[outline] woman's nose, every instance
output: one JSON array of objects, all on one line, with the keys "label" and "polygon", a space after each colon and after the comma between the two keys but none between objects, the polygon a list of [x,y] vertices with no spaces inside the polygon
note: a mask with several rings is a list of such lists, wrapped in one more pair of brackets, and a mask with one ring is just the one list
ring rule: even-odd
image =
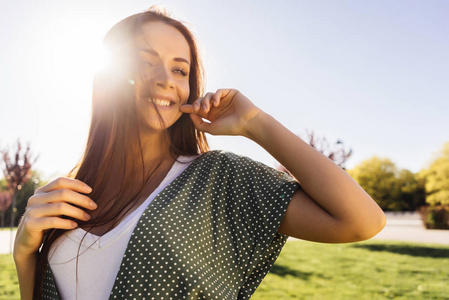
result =
[{"label": "woman's nose", "polygon": [[156,78],[156,85],[165,89],[173,89],[175,85],[174,86],[174,81],[172,77],[170,72],[164,68],[160,68],[160,69]]}]

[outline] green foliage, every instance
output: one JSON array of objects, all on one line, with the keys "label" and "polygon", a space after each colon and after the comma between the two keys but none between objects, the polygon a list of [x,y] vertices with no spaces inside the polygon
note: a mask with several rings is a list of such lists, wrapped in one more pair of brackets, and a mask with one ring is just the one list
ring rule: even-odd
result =
[{"label": "green foliage", "polygon": [[397,190],[396,185],[396,179],[397,169],[394,163],[388,159],[382,159],[376,156],[364,161],[348,172],[383,209],[393,208],[394,203],[391,199],[395,190]]},{"label": "green foliage", "polygon": [[375,156],[372,158],[364,161],[348,172],[359,184],[379,205],[383,210],[392,211],[398,211],[415,210],[419,207],[424,204],[425,199],[424,190],[424,181],[420,179],[410,171],[405,169],[399,170],[391,160]]},{"label": "green foliage", "polygon": [[6,180],[4,177],[0,179],[0,191],[7,191],[8,189],[8,185]]},{"label": "green foliage", "polygon": [[426,206],[421,209],[422,218],[427,229],[449,229],[449,206]]},{"label": "green foliage", "polygon": [[[32,176],[22,187],[17,193],[16,198],[17,196],[16,203],[16,210],[17,208],[15,222],[14,226],[17,226],[20,220],[20,218],[23,214],[27,205],[28,199],[33,195],[36,188],[41,186],[45,184],[40,178],[40,174],[36,171],[32,171]],[[4,223],[7,227],[10,225],[11,215],[12,206],[10,206],[8,210],[5,212],[4,216],[5,218]]]},{"label": "green foliage", "polygon": [[408,210],[416,210],[425,204],[426,195],[425,194],[425,181],[419,178],[418,174],[415,174],[405,168],[399,171],[398,179],[397,183],[400,189],[397,201],[401,202],[403,206],[407,207],[408,205]]},{"label": "green foliage", "polygon": [[420,172],[420,177],[425,179],[425,190],[427,195],[426,200],[427,203],[433,206],[440,205],[449,205],[449,142],[444,145],[443,150],[439,154],[433,162],[428,169],[425,169]]}]

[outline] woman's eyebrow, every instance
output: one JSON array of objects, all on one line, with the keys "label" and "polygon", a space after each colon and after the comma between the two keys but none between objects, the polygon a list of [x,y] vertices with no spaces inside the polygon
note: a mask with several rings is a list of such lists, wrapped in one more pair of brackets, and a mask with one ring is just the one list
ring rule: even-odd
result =
[{"label": "woman's eyebrow", "polygon": [[180,62],[184,62],[188,64],[190,66],[189,62],[187,62],[189,61],[185,59],[180,57],[176,57],[172,59],[175,61]]},{"label": "woman's eyebrow", "polygon": [[[155,50],[148,48],[140,48],[139,51],[147,53],[154,56],[159,57],[159,55]],[[172,60],[179,62],[184,62],[188,64],[190,67],[190,64],[188,60],[184,58],[180,57],[176,57]]]}]

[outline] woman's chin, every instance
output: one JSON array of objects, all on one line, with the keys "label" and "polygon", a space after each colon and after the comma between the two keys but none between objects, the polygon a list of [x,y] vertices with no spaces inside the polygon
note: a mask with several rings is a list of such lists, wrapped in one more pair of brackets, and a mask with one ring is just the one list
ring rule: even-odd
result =
[{"label": "woman's chin", "polygon": [[142,124],[144,129],[149,132],[154,133],[160,132],[165,130],[172,126],[179,118],[182,115],[180,114],[176,117],[167,118],[166,116],[165,119],[162,113],[162,118],[161,120],[157,114],[154,116],[148,116],[143,118],[143,124]]},{"label": "woman's chin", "polygon": [[165,130],[171,126],[180,118],[182,114],[179,110],[179,107],[176,105],[167,106],[157,105],[157,112],[153,103],[141,103],[139,109],[141,113],[141,117],[143,125],[147,128],[151,130]]}]

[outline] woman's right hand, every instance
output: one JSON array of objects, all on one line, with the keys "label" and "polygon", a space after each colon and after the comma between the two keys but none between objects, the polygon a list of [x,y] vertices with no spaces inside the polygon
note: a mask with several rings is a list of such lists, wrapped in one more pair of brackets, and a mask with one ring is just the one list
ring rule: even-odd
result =
[{"label": "woman's right hand", "polygon": [[90,217],[82,208],[92,210],[97,207],[96,203],[84,194],[89,194],[92,190],[89,186],[79,180],[64,177],[60,177],[46,185],[37,189],[35,193],[28,201],[27,207],[18,227],[14,245],[14,257],[24,257],[35,254],[39,249],[42,243],[44,234],[48,229],[65,229],[67,230],[76,228],[78,224],[72,220],[61,218],[64,216],[79,220],[88,221]]}]

